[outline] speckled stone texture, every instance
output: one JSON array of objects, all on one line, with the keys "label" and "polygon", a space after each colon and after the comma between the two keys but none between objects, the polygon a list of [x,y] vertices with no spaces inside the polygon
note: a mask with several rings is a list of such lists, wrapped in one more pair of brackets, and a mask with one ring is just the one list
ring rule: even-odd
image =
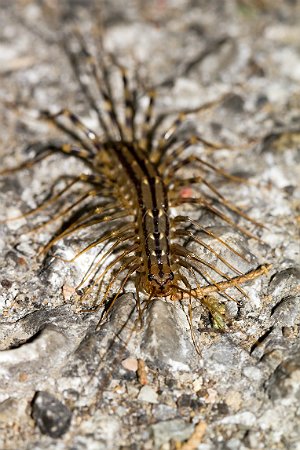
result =
[{"label": "speckled stone texture", "polygon": [[[270,273],[244,286],[249,297],[239,310],[233,301],[225,302],[228,321],[226,333],[213,330],[207,312],[198,302],[193,303],[193,324],[198,353],[192,340],[187,311],[175,302],[161,300],[153,302],[144,313],[143,325],[139,326],[132,288],[119,298],[106,321],[98,328],[99,314],[80,312],[83,306],[74,301],[74,290],[90,263],[89,259],[73,265],[49,258],[43,265],[37,258],[38,251],[56,229],[54,225],[33,234],[28,231],[48,217],[43,213],[0,224],[0,448],[7,450],[26,449],[155,450],[240,450],[279,449],[300,450],[300,345],[299,336],[300,314],[299,206],[300,146],[300,5],[298,1],[234,0],[77,1],[0,0],[0,170],[24,161],[29,156],[25,150],[29,144],[62,137],[57,130],[37,118],[39,109],[69,107],[91,126],[95,124],[95,118],[82,95],[62,46],[71,20],[80,24],[83,34],[90,32],[100,14],[105,30],[103,37],[106,49],[114,53],[132,72],[138,67],[140,79],[158,89],[157,107],[159,111],[192,108],[231,93],[211,110],[190,116],[183,132],[197,130],[208,140],[224,143],[224,150],[212,152],[211,161],[229,173],[244,177],[249,183],[238,184],[218,179],[217,188],[266,228],[249,227],[261,240],[248,239],[200,209],[193,216],[204,226],[208,226],[245,254],[250,263],[238,266],[242,272],[262,264],[273,264]],[[0,178],[0,220],[18,215],[34,207],[45,198],[56,178],[67,173],[73,175],[84,168],[78,161],[55,154],[31,169]],[[66,258],[77,252],[85,238],[81,236],[57,244],[56,251]],[[232,264],[238,261],[221,245],[217,250]],[[236,149],[226,150],[226,144]]]}]

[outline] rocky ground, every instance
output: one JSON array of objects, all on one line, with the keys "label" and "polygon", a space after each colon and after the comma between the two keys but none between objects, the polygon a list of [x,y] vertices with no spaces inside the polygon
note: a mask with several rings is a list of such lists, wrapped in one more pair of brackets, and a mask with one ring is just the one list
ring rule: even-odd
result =
[{"label": "rocky ground", "polygon": [[[64,49],[71,23],[77,23],[85,36],[102,23],[104,47],[115,54],[133,73],[137,70],[143,83],[158,89],[157,109],[161,111],[194,108],[206,102],[221,99],[212,109],[189,116],[187,130],[196,129],[207,139],[235,148],[212,152],[210,161],[230,173],[244,177],[249,182],[236,184],[216,176],[218,189],[266,228],[248,227],[261,241],[245,237],[199,210],[197,219],[217,230],[227,242],[238,247],[250,262],[242,264],[221,245],[217,251],[245,272],[264,264],[272,264],[269,273],[245,285],[248,296],[239,312],[234,301],[226,301],[227,330],[221,333],[213,329],[206,310],[197,302],[193,303],[193,327],[198,353],[192,340],[187,311],[177,302],[154,300],[144,313],[143,326],[133,332],[137,316],[133,293],[130,288],[119,298],[107,320],[96,330],[100,313],[80,313],[78,303],[74,299],[74,288],[88,267],[89,259],[73,265],[49,258],[42,264],[36,255],[55,230],[55,225],[30,233],[47,216],[44,212],[6,223],[3,219],[24,213],[41,202],[56,179],[66,173],[72,175],[84,168],[77,160],[56,154],[32,168],[0,176],[0,310],[0,449],[124,449],[199,450],[300,449],[300,342],[299,264],[300,82],[300,4],[296,1],[241,0],[215,1],[196,0],[116,1],[0,1],[0,144],[1,170],[28,159],[25,149],[32,142],[44,142],[59,135],[57,131],[38,118],[38,111],[68,107],[92,126],[96,122],[76,81]],[[81,240],[59,242],[56,249],[65,255],[80,248]]]}]

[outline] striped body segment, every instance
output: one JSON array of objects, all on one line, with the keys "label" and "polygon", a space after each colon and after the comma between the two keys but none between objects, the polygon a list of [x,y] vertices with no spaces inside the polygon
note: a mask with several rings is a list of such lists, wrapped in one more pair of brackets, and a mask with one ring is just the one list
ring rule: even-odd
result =
[{"label": "striped body segment", "polygon": [[125,142],[117,146],[111,146],[107,145],[107,151],[112,152],[115,159],[119,161],[126,173],[128,178],[131,182],[131,186],[132,190],[135,194],[136,198],[133,204],[138,206],[136,212],[137,233],[140,238],[140,254],[146,279],[143,284],[146,290],[151,292],[155,291],[155,295],[167,295],[169,290],[167,285],[175,278],[171,268],[170,241],[170,228],[169,209],[167,192],[167,188],[155,165],[147,158],[142,150],[137,145]]}]

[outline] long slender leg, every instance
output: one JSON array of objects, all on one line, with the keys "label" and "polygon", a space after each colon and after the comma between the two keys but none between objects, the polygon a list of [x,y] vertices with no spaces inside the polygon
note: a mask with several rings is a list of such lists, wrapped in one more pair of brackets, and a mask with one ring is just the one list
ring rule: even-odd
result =
[{"label": "long slender leg", "polygon": [[[102,148],[98,137],[94,131],[89,128],[72,112],[69,109],[65,108],[57,112],[58,113],[53,114],[48,111],[41,111],[42,117],[43,117],[53,122],[57,125],[61,124],[57,121],[61,117],[65,117],[69,119],[74,125],[76,127],[80,129],[88,140],[91,141],[96,148],[97,149]],[[94,150],[93,154],[96,154],[96,150]],[[79,135],[76,139],[80,139]]]},{"label": "long slender leg", "polygon": [[[112,136],[110,130],[110,128],[103,114],[102,109],[98,105],[93,96],[91,92],[89,84],[85,81],[80,69],[80,65],[79,65],[77,56],[68,45],[68,41],[66,39],[64,43],[65,45],[65,49],[68,56],[75,75],[81,89],[84,94],[85,98],[88,100],[90,107],[94,110],[97,115],[98,121],[106,136],[106,140],[111,140]],[[81,49],[82,54],[84,49]]]},{"label": "long slender leg", "polygon": [[30,145],[27,149],[36,149],[38,153],[35,157],[22,163],[19,165],[9,168],[5,169],[0,172],[0,176],[7,175],[14,173],[21,170],[30,168],[34,165],[38,163],[52,154],[58,152],[64,154],[70,155],[81,159],[85,162],[89,162],[91,159],[91,155],[89,151],[72,144],[64,144],[49,142],[50,143],[36,144]]},{"label": "long slender leg", "polygon": [[[179,256],[183,256],[198,262],[198,263],[209,268],[223,278],[227,279],[225,280],[230,280],[230,277],[227,275],[222,271],[212,264],[200,257],[194,253],[186,249],[178,244],[173,244],[172,249],[173,247],[174,254],[178,255]],[[245,294],[244,292],[240,287],[236,286],[236,289],[240,291],[244,296]],[[210,278],[208,274],[206,272],[205,276],[206,278]]]},{"label": "long slender leg", "polygon": [[113,58],[114,63],[118,68],[120,72],[123,84],[123,88],[125,107],[125,134],[129,141],[136,141],[135,120],[136,110],[137,106],[136,101],[136,91],[132,91],[129,87],[128,77],[127,73],[127,69],[116,61],[116,58]]},{"label": "long slender leg", "polygon": [[4,176],[9,175],[16,172],[24,169],[28,169],[32,167],[36,164],[45,159],[52,154],[53,154],[53,150],[49,149],[49,145],[47,145],[47,152],[45,151],[46,149],[42,152],[43,154],[38,155],[33,158],[22,163],[16,166],[9,168],[0,171],[0,176]]},{"label": "long slender leg", "polygon": [[[132,253],[137,251],[139,248],[139,244],[132,244],[134,245],[130,246],[127,250],[123,251],[121,255],[119,255],[106,267],[104,271],[103,271],[95,278],[94,278],[92,282],[85,291],[84,293],[84,297],[85,297],[101,279],[102,281],[106,275],[114,266]],[[83,279],[85,280],[81,282],[77,288],[78,290],[85,283],[86,279]],[[99,269],[99,265],[97,261],[97,270]]]},{"label": "long slender leg", "polygon": [[104,105],[106,110],[110,117],[112,122],[116,127],[118,129],[121,140],[124,140],[124,133],[122,125],[118,117],[117,111],[113,94],[112,89],[109,71],[103,59],[100,62],[102,66],[101,67],[102,74],[106,89],[106,91],[102,89],[100,85],[99,89],[105,101]]},{"label": "long slender leg", "polygon": [[[141,264],[138,257],[137,256],[133,256],[130,260],[125,262],[117,271],[117,273],[113,274],[104,294],[103,299],[105,301],[112,287],[116,281],[119,275],[131,265],[134,263],[133,267],[131,267],[126,275],[123,280],[117,292],[114,296],[112,303],[116,300],[121,292],[124,288],[131,274],[137,270],[140,266]],[[111,308],[112,304],[110,304]]]},{"label": "long slender leg", "polygon": [[[85,284],[88,279],[93,279],[107,258],[114,253],[117,247],[122,243],[127,241],[128,240],[132,239],[132,234],[128,234],[128,235],[118,239],[113,243],[110,247],[101,257],[94,266],[92,266],[90,270],[87,272],[77,288],[78,289]],[[81,254],[88,250],[88,248],[86,248]],[[93,282],[93,287],[95,283]],[[77,256],[78,255],[76,255],[75,260]],[[89,289],[91,286],[90,284]]]},{"label": "long slender leg", "polygon": [[[82,218],[69,225],[67,229],[61,232],[56,236],[51,239],[39,252],[38,256],[48,253],[55,243],[64,238],[78,231],[104,222],[108,222],[126,217],[130,214],[128,211],[124,211],[120,212],[118,211],[102,217],[95,219],[82,222]],[[115,208],[115,204],[100,208],[98,207],[94,210],[85,215],[84,220],[86,220],[90,217],[107,212],[113,208]]]},{"label": "long slender leg", "polygon": [[203,177],[198,176],[193,178],[187,179],[178,179],[174,181],[172,188],[175,189],[181,186],[185,186],[198,185],[203,184],[218,197],[218,201],[229,209],[255,225],[260,227],[264,227],[262,224],[253,219],[238,207],[231,202],[227,199],[209,182]]},{"label": "long slender leg", "polygon": [[201,297],[210,295],[210,294],[218,292],[222,292],[229,288],[235,287],[237,285],[243,284],[253,280],[263,275],[267,274],[271,267],[272,266],[267,264],[260,267],[256,269],[251,271],[244,275],[235,277],[227,281],[222,281],[215,284],[217,285],[212,285],[201,287],[197,287],[199,288],[193,290],[193,296],[201,298]]},{"label": "long slender leg", "polygon": [[[134,231],[134,226],[130,223],[118,229],[111,230],[103,235],[98,239],[94,241],[75,255],[72,259],[69,260],[64,258],[58,257],[60,259],[65,262],[70,263],[72,263],[80,256],[96,246],[107,241],[109,241],[115,239],[119,240],[121,238],[120,242],[122,242],[122,238],[125,240],[135,237],[135,235],[132,231]],[[130,233],[124,234],[129,231],[130,231],[132,232]]]},{"label": "long slender leg", "polygon": [[[57,194],[53,196],[49,199],[43,202],[35,208],[28,211],[23,214],[7,219],[0,221],[0,223],[4,223],[12,221],[20,220],[21,219],[35,214],[40,211],[45,209],[56,202],[60,198],[67,192],[75,185],[80,182],[85,183],[90,183],[90,180],[98,180],[100,184],[101,178],[83,174],[79,175],[81,176],[75,178],[61,190]],[[91,191],[85,194],[92,196],[95,191]],[[54,218],[51,219],[55,220]]]},{"label": "long slender leg", "polygon": [[153,117],[153,113],[155,104],[156,94],[155,90],[151,89],[148,93],[149,103],[148,101],[148,106],[145,112],[144,118],[142,122],[142,138],[141,136],[142,147],[146,150],[150,151],[151,141],[150,143],[149,137],[150,125]]},{"label": "long slender leg", "polygon": [[73,203],[66,208],[61,211],[57,214],[56,214],[46,221],[35,227],[29,230],[29,234],[37,231],[45,227],[59,219],[66,216],[67,214],[90,197],[94,197],[95,195],[94,191],[90,191],[85,193],[85,194],[81,196]]},{"label": "long slender leg", "polygon": [[[140,265],[140,264],[137,257],[133,257],[135,258],[129,262],[125,263],[122,269],[122,271],[126,270],[128,267],[129,269],[126,275],[123,280],[122,279],[121,285],[117,292],[114,296],[112,301],[110,302],[109,306],[101,318],[101,322],[106,319],[106,318],[110,312],[113,306],[117,300],[121,292],[124,288],[128,281],[130,277],[135,271],[139,269]],[[106,295],[104,295],[101,301],[100,305],[97,306],[97,310],[98,309],[103,305],[106,300],[109,290],[108,290]],[[135,265],[133,267],[129,268],[129,266],[135,261],[137,261]],[[135,326],[130,336],[131,337],[133,332],[135,331]],[[97,328],[99,327],[100,323],[98,323]],[[115,281],[115,278],[112,283],[112,285]]]},{"label": "long slender leg", "polygon": [[[95,282],[97,283],[100,279],[99,289],[98,287],[98,292],[99,294],[102,290],[106,275],[116,264],[121,263],[121,268],[120,266],[118,270],[117,268],[117,273],[112,273],[111,279],[115,276],[117,277],[119,273],[120,273],[124,270],[123,268],[124,264],[127,264],[127,262],[133,262],[138,258],[140,262],[140,258],[136,255],[140,250],[140,245],[136,242],[135,241],[130,247],[123,251],[123,253],[116,258],[114,263],[112,266],[108,266],[106,269],[98,279],[99,280]],[[122,262],[124,259],[126,263],[122,264]],[[132,253],[134,253],[134,255],[130,256],[128,256]]]},{"label": "long slender leg", "polygon": [[[156,134],[159,127],[163,122],[167,116],[167,114],[158,114],[158,115],[153,125],[151,126],[146,135],[147,148],[149,152],[150,156],[151,161],[152,160],[151,153],[151,152],[153,148],[153,144],[155,140]],[[155,158],[153,158],[153,162],[156,163],[158,163],[157,162]]]},{"label": "long slender leg", "polygon": [[184,204],[199,205],[211,212],[215,215],[220,218],[231,226],[247,236],[247,237],[252,238],[260,242],[261,240],[256,236],[245,228],[237,224],[232,220],[205,200],[204,198],[181,198],[183,199],[178,199],[174,204],[175,207]]},{"label": "long slender leg", "polygon": [[198,230],[215,239],[226,247],[234,254],[238,256],[245,261],[248,262],[247,258],[235,249],[220,237],[207,228],[203,227],[197,222],[190,217],[188,216],[183,216],[179,215],[172,219],[172,223],[176,224],[177,223],[188,223]]},{"label": "long slender leg", "polygon": [[138,314],[138,319],[140,323],[140,326],[142,326],[142,312],[140,296],[142,278],[140,273],[138,272],[137,271],[135,282],[136,299]]},{"label": "long slender leg", "polygon": [[118,131],[121,139],[124,140],[124,135],[122,127],[117,114],[115,103],[113,98],[112,89],[110,82],[109,71],[104,63],[103,58],[99,61],[101,64],[101,74],[104,82],[105,90],[98,71],[97,66],[95,59],[88,50],[83,37],[78,31],[77,33],[77,38],[79,43],[81,47],[81,53],[85,58],[91,69],[94,80],[104,101],[103,105],[105,110]]},{"label": "long slender leg", "polygon": [[190,238],[201,246],[205,248],[211,252],[213,254],[225,265],[233,271],[242,276],[242,272],[241,272],[227,261],[219,254],[209,245],[207,244],[202,240],[198,238],[192,232],[188,230],[182,230],[184,229],[180,230],[176,230],[174,234],[176,236],[181,237],[186,236]]},{"label": "long slender leg", "polygon": [[159,140],[158,144],[153,148],[150,156],[151,160],[154,164],[161,164],[164,154],[172,145],[176,143],[177,139],[174,133],[184,121],[186,117],[185,113],[180,113],[173,122],[171,126],[165,131],[163,135]]},{"label": "long slender leg", "polygon": [[[149,131],[148,135],[151,142],[154,140],[157,130],[161,124],[168,117],[175,114],[176,118],[170,128],[163,135],[167,135],[169,142],[173,144],[176,140],[174,135],[177,131],[178,127],[182,122],[188,115],[206,111],[214,107],[227,98],[229,94],[225,94],[219,98],[213,101],[207,102],[197,107],[191,109],[187,109],[180,112],[174,111],[163,113],[159,115]],[[152,159],[158,163],[164,152],[162,149],[160,156],[156,149],[153,149],[155,155]],[[164,138],[160,139],[161,145],[163,148],[163,143],[167,144],[167,149],[171,146],[165,141],[164,143]],[[224,146],[218,146],[218,144],[211,144],[215,146],[214,148],[224,148]],[[151,145],[150,151],[152,149]]]},{"label": "long slender leg", "polygon": [[[175,158],[169,159],[169,165],[166,165],[166,161],[159,167],[160,173],[164,174],[165,181],[167,184],[171,182],[176,172],[182,168],[186,166],[192,165],[194,167],[199,165],[202,166],[207,167],[224,178],[234,182],[243,183],[249,183],[249,181],[243,178],[237,176],[231,175],[219,168],[214,166],[210,163],[195,155],[191,155],[181,160],[176,164],[172,164],[172,162],[178,160]],[[181,152],[193,144],[190,144],[185,147],[181,146],[177,149]]]},{"label": "long slender leg", "polygon": [[22,219],[35,214],[40,211],[47,208],[50,205],[54,203],[66,192],[79,181],[81,181],[77,178],[70,183],[64,188],[55,195],[51,197],[51,198],[34,208],[24,213],[17,216],[5,219],[0,221],[0,223],[3,223],[15,221]]}]

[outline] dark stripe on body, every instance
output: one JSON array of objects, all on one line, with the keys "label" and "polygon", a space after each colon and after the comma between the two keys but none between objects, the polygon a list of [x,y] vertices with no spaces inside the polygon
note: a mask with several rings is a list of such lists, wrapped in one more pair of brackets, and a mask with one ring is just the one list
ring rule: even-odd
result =
[{"label": "dark stripe on body", "polygon": [[[154,248],[156,263],[159,268],[159,276],[163,278],[163,269],[160,225],[164,222],[164,231],[166,250],[166,259],[165,263],[170,267],[169,256],[169,233],[168,204],[166,188],[158,173],[156,168],[152,163],[145,159],[142,153],[131,144],[127,143],[119,143],[116,145],[115,141],[112,145],[106,144],[107,151],[114,151],[116,157],[120,162],[126,171],[136,190],[140,209],[142,216],[142,227],[145,244],[145,252],[147,256],[148,270],[151,273],[152,260],[152,256],[150,240],[150,234],[153,234],[154,240]],[[163,205],[158,204],[156,188],[161,189]],[[152,211],[152,223],[153,233],[149,231],[149,224],[148,226],[149,217],[148,210]],[[146,196],[148,191],[151,202],[151,206],[147,207],[148,200]],[[148,183],[148,187],[144,186],[145,196],[143,193],[144,178]],[[162,219],[158,216],[161,209],[164,213]],[[159,183],[155,182],[159,179]]]}]

